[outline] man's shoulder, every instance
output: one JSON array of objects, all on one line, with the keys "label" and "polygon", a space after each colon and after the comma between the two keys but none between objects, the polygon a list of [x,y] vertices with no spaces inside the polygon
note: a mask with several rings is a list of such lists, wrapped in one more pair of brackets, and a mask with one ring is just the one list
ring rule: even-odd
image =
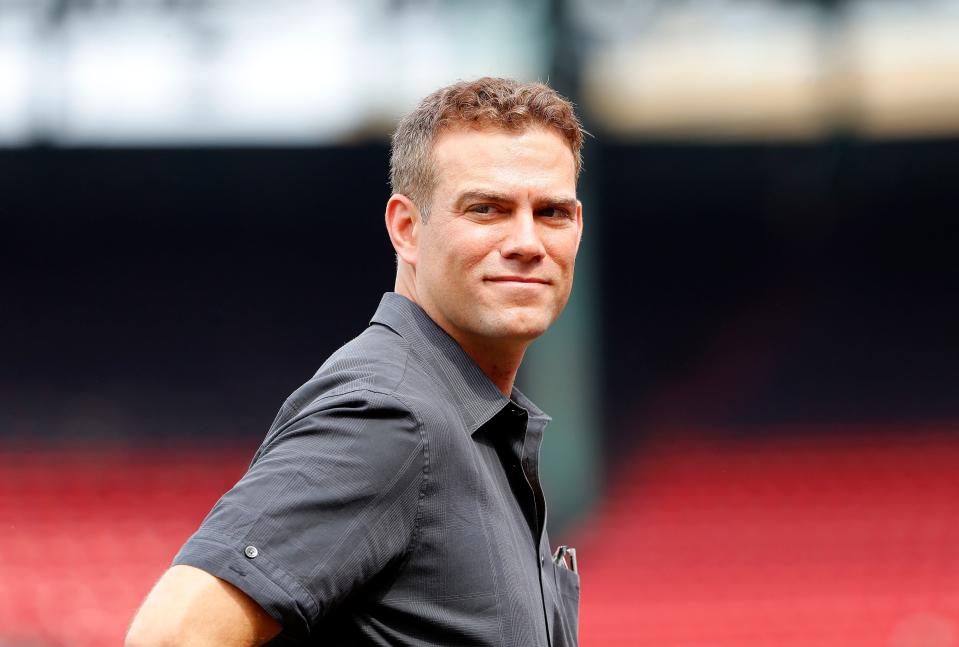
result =
[{"label": "man's shoulder", "polygon": [[334,443],[349,438],[353,451],[363,455],[380,456],[376,447],[389,446],[402,453],[403,447],[416,452],[424,443],[424,429],[420,398],[410,397],[411,388],[400,388],[406,379],[411,354],[409,346],[401,336],[383,326],[371,326],[360,335],[342,346],[327,359],[313,377],[293,392],[283,403],[253,460],[254,464],[267,453],[284,443],[306,438],[325,438]]},{"label": "man's shoulder", "polygon": [[317,382],[324,390],[357,389],[368,389],[386,392],[394,392],[402,381],[410,358],[410,346],[404,338],[387,327],[379,325],[371,325],[359,335],[336,350],[319,368],[311,381]]},{"label": "man's shoulder", "polygon": [[352,392],[371,391],[386,394],[394,393],[403,378],[409,354],[409,346],[402,337],[382,326],[371,326],[358,336],[337,349],[320,367],[310,379],[290,395],[283,407],[292,414],[305,409],[311,404],[321,400]]}]

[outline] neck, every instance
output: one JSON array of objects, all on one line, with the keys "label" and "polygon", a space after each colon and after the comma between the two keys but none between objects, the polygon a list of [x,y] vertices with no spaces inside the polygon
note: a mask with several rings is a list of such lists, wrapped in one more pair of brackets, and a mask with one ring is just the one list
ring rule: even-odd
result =
[{"label": "neck", "polygon": [[496,346],[485,344],[472,344],[467,340],[461,339],[451,331],[447,331],[487,376],[502,394],[510,398],[518,370],[525,353],[527,343],[508,347]]},{"label": "neck", "polygon": [[503,343],[487,340],[476,340],[467,337],[431,314],[428,309],[417,297],[413,282],[402,272],[398,272],[394,291],[424,308],[436,324],[452,337],[492,382],[500,392],[510,398],[518,370],[530,341],[525,340]]}]

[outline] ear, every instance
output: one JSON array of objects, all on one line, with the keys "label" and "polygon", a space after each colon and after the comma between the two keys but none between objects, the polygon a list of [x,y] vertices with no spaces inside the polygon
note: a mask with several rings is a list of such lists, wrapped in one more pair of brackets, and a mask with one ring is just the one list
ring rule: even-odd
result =
[{"label": "ear", "polygon": [[577,200],[576,213],[576,219],[578,231],[577,246],[577,250],[581,241],[583,233],[583,206],[581,201]]},{"label": "ear", "polygon": [[386,227],[397,256],[407,264],[415,266],[417,257],[421,217],[418,209],[408,197],[402,194],[393,194],[386,205],[385,219]]}]

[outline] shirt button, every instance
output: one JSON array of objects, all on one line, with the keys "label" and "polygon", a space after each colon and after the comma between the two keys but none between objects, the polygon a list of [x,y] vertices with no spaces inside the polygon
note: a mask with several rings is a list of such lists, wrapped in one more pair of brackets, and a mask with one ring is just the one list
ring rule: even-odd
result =
[{"label": "shirt button", "polygon": [[244,553],[248,558],[253,559],[258,556],[258,550],[255,546],[249,545],[244,549]]},{"label": "shirt button", "polygon": [[540,555],[540,562],[541,566],[544,566],[545,564],[545,556],[543,552],[541,550]]}]

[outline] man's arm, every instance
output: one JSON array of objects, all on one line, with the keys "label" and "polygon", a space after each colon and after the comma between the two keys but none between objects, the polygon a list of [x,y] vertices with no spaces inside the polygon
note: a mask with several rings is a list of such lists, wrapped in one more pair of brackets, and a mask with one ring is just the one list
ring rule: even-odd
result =
[{"label": "man's arm", "polygon": [[252,647],[261,645],[279,633],[281,625],[240,589],[202,570],[186,565],[177,565],[170,568],[158,581],[135,616],[126,638],[125,647],[161,647],[166,646],[203,647],[207,646]]}]

